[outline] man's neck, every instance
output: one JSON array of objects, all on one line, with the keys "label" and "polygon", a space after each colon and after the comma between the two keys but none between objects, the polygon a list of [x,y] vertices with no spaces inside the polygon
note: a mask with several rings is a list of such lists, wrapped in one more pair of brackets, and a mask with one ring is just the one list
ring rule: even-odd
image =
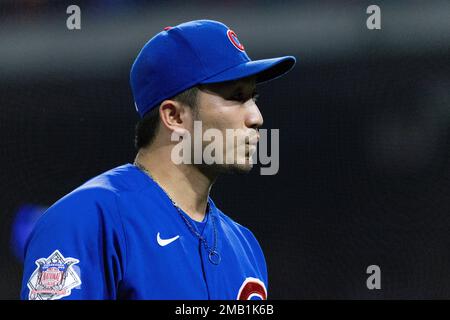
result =
[{"label": "man's neck", "polygon": [[140,150],[136,156],[135,161],[145,168],[161,187],[177,205],[193,219],[200,222],[204,219],[207,206],[207,201],[212,184],[214,183],[215,177],[208,177],[203,173],[194,165],[185,164],[175,165],[170,159],[170,149],[165,147],[149,150]]}]

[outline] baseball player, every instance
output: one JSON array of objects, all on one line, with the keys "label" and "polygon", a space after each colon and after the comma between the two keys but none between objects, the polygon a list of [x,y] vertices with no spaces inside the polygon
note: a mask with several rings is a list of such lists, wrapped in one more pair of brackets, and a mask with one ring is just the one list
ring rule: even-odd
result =
[{"label": "baseball player", "polygon": [[[27,244],[21,298],[37,300],[78,299],[267,299],[268,277],[264,255],[255,237],[249,230],[220,211],[209,196],[210,189],[219,174],[230,172],[248,172],[252,167],[250,152],[240,153],[232,164],[217,163],[209,164],[192,162],[174,163],[172,152],[175,146],[193,132],[195,121],[201,121],[203,131],[211,129],[224,133],[228,129],[240,129],[251,137],[244,142],[250,151],[254,148],[263,119],[255,102],[256,84],[276,78],[289,71],[295,65],[295,58],[290,56],[254,61],[249,58],[235,32],[220,22],[209,20],[197,20],[166,28],[147,42],[138,55],[131,69],[130,80],[136,109],[141,118],[136,127],[136,145],[138,152],[134,162],[119,166],[94,177],[53,204],[40,219]],[[235,145],[233,150],[223,147],[226,154],[235,152],[239,145]],[[178,142],[173,140],[173,133],[180,134]]]}]

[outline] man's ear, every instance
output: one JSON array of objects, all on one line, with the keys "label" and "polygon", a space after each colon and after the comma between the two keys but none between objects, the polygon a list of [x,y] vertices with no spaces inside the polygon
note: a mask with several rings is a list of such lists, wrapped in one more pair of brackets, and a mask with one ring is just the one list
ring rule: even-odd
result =
[{"label": "man's ear", "polygon": [[170,131],[177,131],[187,129],[189,125],[187,122],[189,121],[189,114],[185,106],[179,102],[174,100],[164,100],[160,105],[159,109],[159,113],[162,124],[165,127]]}]

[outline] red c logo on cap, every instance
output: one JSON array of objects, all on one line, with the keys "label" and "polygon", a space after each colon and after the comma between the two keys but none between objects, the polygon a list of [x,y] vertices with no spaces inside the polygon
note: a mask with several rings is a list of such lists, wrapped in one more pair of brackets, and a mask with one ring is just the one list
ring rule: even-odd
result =
[{"label": "red c logo on cap", "polygon": [[245,50],[244,47],[239,41],[235,32],[231,30],[228,30],[227,33],[228,38],[230,41],[238,50],[243,51]]},{"label": "red c logo on cap", "polygon": [[257,278],[253,278],[249,277],[242,284],[237,297],[237,300],[250,300],[254,297],[258,297],[262,300],[267,300],[267,291],[265,286],[263,282]]}]

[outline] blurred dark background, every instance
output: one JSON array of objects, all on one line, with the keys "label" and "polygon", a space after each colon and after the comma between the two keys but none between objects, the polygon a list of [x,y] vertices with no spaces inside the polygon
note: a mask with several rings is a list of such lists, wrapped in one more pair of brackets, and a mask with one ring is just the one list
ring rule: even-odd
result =
[{"label": "blurred dark background", "polygon": [[[449,155],[450,133],[450,3],[446,1],[282,1],[188,1],[34,1],[1,1],[0,9],[0,299],[18,299],[22,273],[20,241],[40,211],[91,177],[134,159],[134,126],[137,119],[128,82],[129,69],[138,51],[147,40],[166,26],[201,18],[220,20],[236,32],[252,59],[293,54],[299,59],[296,68],[283,78],[260,86],[260,106],[265,121],[264,128],[280,128],[280,170],[276,176],[260,176],[258,167],[246,176],[222,176],[213,188],[212,198],[224,212],[253,231],[264,250],[269,270],[269,299],[450,299],[450,168]],[[81,7],[81,30],[66,29],[66,7],[75,3]],[[373,3],[381,7],[381,30],[368,30],[366,8]],[[381,290],[368,290],[366,268],[374,264],[381,267]]]}]

